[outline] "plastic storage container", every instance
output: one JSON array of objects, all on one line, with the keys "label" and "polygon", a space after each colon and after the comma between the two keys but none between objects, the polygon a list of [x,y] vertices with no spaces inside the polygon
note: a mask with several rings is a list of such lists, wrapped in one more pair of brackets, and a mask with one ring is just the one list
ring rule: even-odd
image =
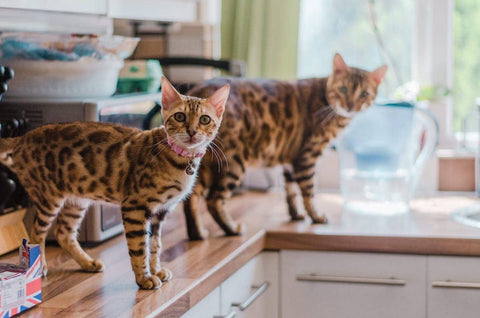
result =
[{"label": "plastic storage container", "polygon": [[15,77],[10,83],[8,93],[8,97],[47,98],[80,98],[107,97],[111,95],[115,92],[119,72],[123,65],[123,61],[119,59],[107,59],[99,60],[88,58],[83,58],[76,61],[58,61],[36,60],[16,60],[0,61],[0,63],[15,69]]}]

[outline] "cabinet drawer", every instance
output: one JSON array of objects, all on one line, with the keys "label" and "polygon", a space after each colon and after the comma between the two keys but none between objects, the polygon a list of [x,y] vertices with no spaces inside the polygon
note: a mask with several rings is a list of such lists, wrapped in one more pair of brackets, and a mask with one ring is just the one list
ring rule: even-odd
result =
[{"label": "cabinet drawer", "polygon": [[209,317],[213,317],[219,315],[220,311],[220,287],[217,287],[209,294],[189,310],[180,317],[183,318],[188,318]]},{"label": "cabinet drawer", "polygon": [[425,317],[425,278],[426,256],[380,254],[294,251],[282,251],[280,256],[281,272],[281,287],[282,293],[281,300],[283,317]]},{"label": "cabinet drawer", "polygon": [[221,310],[223,315],[226,315],[232,311],[237,311],[236,318],[247,317],[278,318],[278,277],[279,273],[278,266],[278,252],[263,252],[251,260],[221,284]]},{"label": "cabinet drawer", "polygon": [[443,317],[455,317],[462,318],[479,317],[480,307],[480,258],[476,257],[450,257],[432,256],[428,258],[428,278],[427,282],[428,292],[428,317],[442,318]]}]

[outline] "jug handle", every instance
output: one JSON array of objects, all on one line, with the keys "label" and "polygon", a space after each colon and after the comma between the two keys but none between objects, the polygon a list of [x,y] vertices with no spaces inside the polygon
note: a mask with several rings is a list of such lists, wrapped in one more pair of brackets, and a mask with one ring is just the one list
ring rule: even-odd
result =
[{"label": "jug handle", "polygon": [[414,110],[418,111],[423,123],[423,132],[426,132],[426,138],[423,146],[415,161],[414,165],[412,169],[412,177],[413,176],[411,192],[413,193],[416,188],[420,173],[427,162],[431,157],[436,149],[438,145],[439,137],[439,126],[437,121],[435,117],[431,111],[425,108],[415,106]]}]

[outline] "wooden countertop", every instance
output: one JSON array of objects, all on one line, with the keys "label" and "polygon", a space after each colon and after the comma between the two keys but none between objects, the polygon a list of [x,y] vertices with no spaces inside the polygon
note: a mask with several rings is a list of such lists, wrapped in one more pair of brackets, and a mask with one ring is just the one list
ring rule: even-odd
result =
[{"label": "wooden countertop", "polygon": [[[413,212],[395,216],[374,216],[343,212],[341,196],[333,193],[318,194],[315,199],[318,207],[327,213],[329,220],[328,225],[311,225],[308,220],[295,223],[289,221],[283,193],[260,193],[250,192],[236,197],[229,201],[228,207],[235,219],[246,224],[247,228],[245,235],[236,237],[224,237],[222,232],[205,212],[204,220],[212,238],[201,242],[188,242],[182,211],[177,210],[167,218],[162,237],[164,248],[161,258],[162,263],[173,272],[175,278],[157,290],[151,291],[139,290],[135,283],[124,236],[118,236],[96,247],[86,249],[92,257],[100,257],[106,264],[105,272],[96,274],[80,272],[77,264],[57,246],[47,246],[48,276],[42,280],[43,302],[38,306],[26,312],[23,317],[125,317],[156,317],[178,317],[199,301],[249,260],[264,249],[276,250],[286,249],[399,253],[480,256],[480,229],[459,224],[450,219],[449,213],[456,208],[470,205],[477,201],[472,196],[446,195],[414,200],[412,204]],[[0,261],[17,262],[17,252],[0,257]]]}]

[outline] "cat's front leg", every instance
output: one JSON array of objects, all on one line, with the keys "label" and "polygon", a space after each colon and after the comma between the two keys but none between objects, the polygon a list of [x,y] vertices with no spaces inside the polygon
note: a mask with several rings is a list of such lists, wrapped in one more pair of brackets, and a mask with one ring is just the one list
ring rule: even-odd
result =
[{"label": "cat's front leg", "polygon": [[[231,197],[233,191],[240,183],[243,178],[245,171],[245,165],[244,161],[239,153],[234,153],[226,155],[234,159],[229,162],[229,165],[222,166],[222,171],[219,173],[213,176],[214,182],[210,188],[210,192],[207,201],[207,206],[208,210],[216,222],[227,235],[241,235],[245,230],[245,225],[236,223],[225,208],[225,200]],[[212,169],[211,173],[215,173]]]},{"label": "cat's front leg", "polygon": [[183,207],[186,223],[187,229],[187,233],[190,240],[204,240],[208,238],[209,234],[208,230],[204,226],[201,217],[201,212],[200,205],[203,200],[203,194],[205,190],[205,186],[203,184],[202,176],[199,176],[199,179],[193,187],[193,191],[189,197],[183,202]]},{"label": "cat's front leg", "polygon": [[169,269],[161,267],[160,256],[162,249],[161,236],[161,232],[162,224],[166,215],[170,212],[167,210],[162,210],[152,217],[151,225],[150,252],[150,269],[151,273],[160,278],[161,282],[169,281],[173,276],[172,272]]},{"label": "cat's front leg", "polygon": [[152,216],[152,210],[147,204],[139,204],[136,199],[127,199],[122,202],[121,208],[126,237],[132,268],[134,272],[136,281],[139,287],[143,289],[155,289],[161,287],[162,283],[159,277],[151,274],[148,258],[149,258],[149,230],[150,220]]},{"label": "cat's front leg", "polygon": [[292,166],[285,164],[283,167],[285,186],[286,197],[287,201],[289,214],[292,221],[297,221],[304,220],[306,216],[299,212],[300,209],[298,200],[300,196],[299,189],[294,177],[293,170]]},{"label": "cat's front leg", "polygon": [[310,217],[313,223],[323,224],[327,223],[327,216],[318,214],[313,204],[314,186],[314,182],[315,166],[316,160],[313,158],[305,158],[294,163],[294,177],[300,188],[305,209]]}]

